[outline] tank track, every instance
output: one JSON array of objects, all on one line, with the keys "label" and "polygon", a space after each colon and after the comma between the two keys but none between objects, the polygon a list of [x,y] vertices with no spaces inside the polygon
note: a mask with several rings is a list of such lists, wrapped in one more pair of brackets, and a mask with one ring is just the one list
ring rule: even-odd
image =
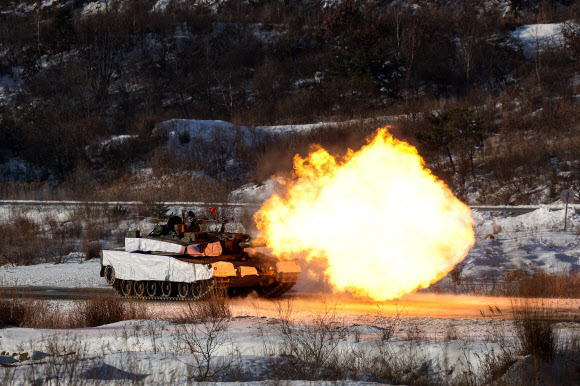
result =
[{"label": "tank track", "polygon": [[[176,301],[198,301],[210,299],[213,295],[222,296],[227,296],[228,280],[221,278],[213,278],[210,280],[204,281],[205,288],[196,296],[189,296],[183,297],[173,294],[170,296],[165,296],[157,294],[153,296],[147,294],[147,289],[143,295],[139,295],[135,294],[133,289],[128,295],[123,293],[122,286],[123,280],[116,279],[112,286],[118,296],[124,299],[147,300]],[[179,283],[171,282],[174,286],[174,293]],[[135,282],[131,280],[131,286],[134,286]],[[206,282],[212,282],[210,283],[205,283]]]},{"label": "tank track", "polygon": [[271,284],[263,286],[257,286],[256,290],[260,296],[267,298],[275,298],[279,297],[288,291],[297,283],[298,279],[298,273],[279,273],[275,281]]},{"label": "tank track", "polygon": [[[212,295],[223,296],[228,296],[229,279],[225,278],[215,277],[211,279],[193,283],[162,282],[160,281],[143,281],[123,280],[115,278],[114,269],[105,270],[105,278],[119,296],[126,299],[158,300],[167,301],[196,301],[209,299]],[[279,297],[288,291],[297,283],[299,274],[297,273],[279,273],[271,284],[263,285],[258,285],[249,289],[248,293],[255,289],[260,297],[268,298],[275,298]],[[154,285],[153,290],[150,291],[149,285]],[[235,293],[235,288],[230,289]],[[242,293],[245,288],[241,287]],[[167,294],[163,295],[164,289]],[[185,295],[179,295],[180,292]],[[150,295],[151,291],[154,295]],[[169,287],[163,287],[169,285]]]}]

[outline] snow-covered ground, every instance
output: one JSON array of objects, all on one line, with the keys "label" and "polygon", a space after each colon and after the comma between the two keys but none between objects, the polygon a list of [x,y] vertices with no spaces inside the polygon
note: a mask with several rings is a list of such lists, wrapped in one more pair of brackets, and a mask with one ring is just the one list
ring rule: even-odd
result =
[{"label": "snow-covered ground", "polygon": [[294,125],[264,126],[249,127],[235,125],[229,122],[216,120],[203,120],[173,119],[158,124],[156,130],[166,130],[168,138],[168,146],[186,153],[191,151],[191,146],[195,145],[199,146],[199,143],[210,143],[216,141],[231,145],[237,142],[251,146],[259,139],[265,136],[286,136],[300,132],[308,132],[318,128],[330,126],[336,126],[341,123],[335,122],[323,122],[310,124]]},{"label": "snow-covered ground", "polygon": [[83,258],[74,257],[61,264],[47,263],[34,265],[30,266],[2,267],[0,275],[0,283],[6,286],[50,286],[68,288],[86,288],[107,287],[103,280],[99,275],[100,269],[100,264],[99,259],[94,259],[87,261],[83,261]]},{"label": "snow-covered ground", "polygon": [[547,206],[530,213],[513,217],[496,217],[488,212],[473,211],[473,216],[475,221],[476,243],[464,262],[466,274],[498,273],[507,269],[520,268],[542,268],[551,271],[567,271],[580,268],[580,216],[572,210],[568,210],[567,223],[567,230],[564,232],[564,210],[552,210]]},{"label": "snow-covered ground", "polygon": [[[380,372],[380,358],[388,358],[393,365],[409,367],[406,373],[427,371],[431,380],[459,378],[468,370],[482,377],[482,363],[488,359],[488,355],[511,349],[514,341],[513,325],[498,315],[475,319],[455,319],[388,315],[376,310],[354,314],[345,314],[338,308],[327,306],[297,315],[293,313],[292,306],[268,301],[258,300],[242,308],[233,301],[231,318],[216,321],[181,324],[170,321],[172,315],[188,315],[188,306],[181,304],[173,306],[150,305],[151,320],[124,321],[98,327],[72,330],[49,330],[25,328],[0,328],[0,362],[13,367],[0,367],[0,381],[22,383],[70,377],[74,381],[103,381],[140,380],[148,384],[182,384],[195,379],[204,380],[203,372],[208,360],[214,368],[207,375],[218,380],[254,382],[296,376],[296,368],[312,372],[324,370],[324,366],[332,366],[337,361],[343,370],[351,370],[349,375],[338,375],[339,380],[349,376],[362,381],[389,381],[364,374]],[[557,325],[558,335],[566,339],[580,331],[578,323],[562,322]],[[311,358],[320,353],[320,367],[309,369],[302,359]],[[55,302],[54,307],[70,307],[63,302]],[[262,310],[278,308],[278,314]],[[301,350],[313,349],[312,356]]]}]

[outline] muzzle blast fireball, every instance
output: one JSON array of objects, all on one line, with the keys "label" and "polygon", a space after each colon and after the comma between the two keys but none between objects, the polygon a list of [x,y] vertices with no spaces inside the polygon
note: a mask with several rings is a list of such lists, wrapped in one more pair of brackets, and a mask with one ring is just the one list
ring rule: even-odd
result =
[{"label": "muzzle blast fireball", "polygon": [[336,290],[344,290],[380,301],[396,298],[428,286],[443,277],[463,260],[474,243],[473,221],[469,207],[456,198],[447,186],[430,172],[415,148],[407,143],[394,139],[385,128],[378,130],[359,151],[350,151],[342,158],[334,157],[322,148],[315,149],[305,158],[295,155],[292,178],[281,179],[284,192],[272,196],[254,216],[261,235],[276,256],[298,255],[308,261],[320,260],[329,281]]}]

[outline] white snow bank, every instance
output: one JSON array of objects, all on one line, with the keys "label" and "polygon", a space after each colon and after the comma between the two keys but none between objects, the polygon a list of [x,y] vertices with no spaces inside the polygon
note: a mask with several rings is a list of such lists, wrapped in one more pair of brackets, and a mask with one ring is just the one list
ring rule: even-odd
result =
[{"label": "white snow bank", "polygon": [[75,259],[64,263],[58,264],[47,263],[27,266],[20,266],[14,267],[6,266],[0,267],[0,283],[4,286],[47,286],[67,288],[86,288],[109,287],[100,275],[100,261],[97,257],[88,261],[84,261],[80,259]]},{"label": "white snow bank", "polygon": [[574,210],[569,210],[567,217],[567,231],[563,231],[564,225],[564,210],[552,210],[548,207],[544,207],[529,213],[513,217],[497,217],[488,212],[472,211],[475,224],[476,242],[464,261],[466,265],[464,272],[470,275],[477,276],[486,274],[497,275],[503,273],[510,269],[522,268],[527,270],[538,269],[545,269],[549,271],[568,271],[580,268],[580,240],[577,235],[580,224],[580,215],[576,214]]},{"label": "white snow bank", "polygon": [[137,138],[139,136],[137,135],[130,135],[124,134],[126,135],[113,135],[106,139],[101,141],[99,145],[101,149],[104,148],[109,147],[109,146],[123,143],[131,139]]},{"label": "white snow bank", "polygon": [[89,15],[104,11],[106,9],[107,5],[107,0],[99,0],[97,1],[89,2],[84,4],[82,11],[81,10],[82,15]]},{"label": "white snow bank", "polygon": [[225,140],[229,141],[234,140],[236,136],[247,135],[248,133],[246,128],[237,126],[228,122],[217,120],[198,120],[176,119],[172,119],[158,124],[156,130],[163,129],[167,130],[168,140],[168,145],[177,147],[184,146],[194,140],[201,140],[205,141],[218,140]]},{"label": "white snow bank", "polygon": [[164,12],[167,8],[170,2],[170,0],[158,0],[153,6],[151,10],[151,12]]},{"label": "white snow bank", "polygon": [[270,178],[263,183],[259,185],[253,184],[248,184],[241,187],[233,191],[230,195],[230,200],[236,202],[241,202],[262,203],[271,197],[277,192],[280,186],[279,182],[275,178]]},{"label": "white snow bank", "polygon": [[240,155],[256,146],[271,143],[282,137],[300,132],[308,132],[316,128],[332,125],[334,123],[320,123],[300,125],[266,126],[251,127],[243,126],[238,126],[228,122],[216,120],[197,120],[174,119],[157,124],[155,131],[164,132],[167,136],[166,150],[172,154],[177,154],[187,157],[195,156],[199,159],[203,159],[208,167],[205,171],[211,175],[218,175],[222,178],[231,178],[236,179],[248,172],[251,166],[247,165]]},{"label": "white snow bank", "polygon": [[214,141],[242,141],[250,145],[256,137],[266,134],[270,134],[282,136],[298,132],[308,132],[314,129],[327,126],[337,125],[339,123],[333,122],[322,122],[310,124],[266,126],[260,126],[252,127],[235,125],[229,122],[218,120],[200,120],[178,119],[172,119],[158,124],[156,130],[167,130],[169,146],[183,147],[195,140],[207,142]]},{"label": "white snow bank", "polygon": [[561,46],[564,42],[562,34],[562,28],[565,23],[555,23],[551,24],[535,24],[525,25],[518,27],[512,32],[512,36],[519,41],[522,47],[524,55],[528,58],[530,58],[534,56],[536,52],[541,52],[551,45]]}]

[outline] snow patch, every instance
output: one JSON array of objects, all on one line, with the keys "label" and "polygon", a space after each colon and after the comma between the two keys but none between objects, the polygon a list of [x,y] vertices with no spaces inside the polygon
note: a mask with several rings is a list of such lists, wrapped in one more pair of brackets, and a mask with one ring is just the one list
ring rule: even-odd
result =
[{"label": "snow patch", "polygon": [[230,196],[230,200],[236,202],[248,202],[260,204],[269,199],[272,195],[276,193],[280,187],[280,183],[275,179],[271,178],[263,183],[258,185],[252,184],[245,185],[238,189],[233,191]]},{"label": "snow patch", "polygon": [[119,144],[125,143],[129,140],[134,139],[138,137],[138,135],[113,135],[108,138],[104,140],[103,140],[99,143],[99,147],[102,149]]},{"label": "snow patch", "polygon": [[548,46],[562,46],[564,43],[562,32],[563,23],[555,23],[551,24],[535,24],[525,25],[518,27],[512,32],[512,36],[519,41],[522,47],[524,55],[528,58],[534,57],[537,52],[543,52]]}]

